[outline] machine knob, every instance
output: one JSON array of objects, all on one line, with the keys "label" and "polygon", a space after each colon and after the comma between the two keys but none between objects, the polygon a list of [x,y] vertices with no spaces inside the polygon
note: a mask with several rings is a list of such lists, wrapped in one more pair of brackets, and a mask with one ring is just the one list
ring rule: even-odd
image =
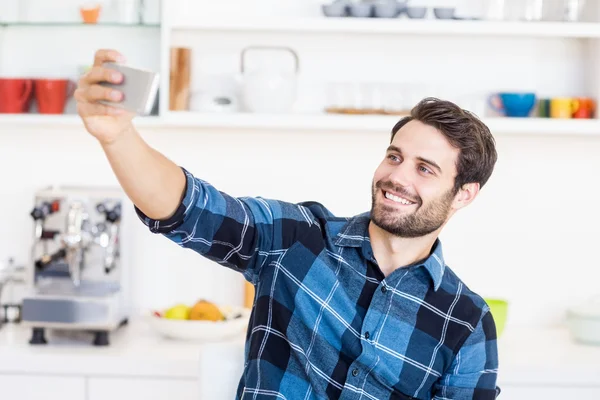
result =
[{"label": "machine knob", "polygon": [[100,203],[98,204],[97,204],[96,208],[98,212],[104,214],[107,221],[111,223],[114,223],[120,220],[121,214],[121,205],[117,204],[113,209],[109,209],[104,203]]},{"label": "machine knob", "polygon": [[107,231],[107,227],[105,223],[103,222],[101,222],[96,225],[98,233],[106,232]]},{"label": "machine knob", "polygon": [[44,202],[38,206],[34,208],[30,214],[34,220],[43,220],[49,215],[59,210],[59,201],[55,201],[51,203],[49,202]]},{"label": "machine knob", "polygon": [[42,239],[51,240],[55,238],[56,236],[60,235],[60,231],[50,230],[42,230],[42,232],[40,238]]},{"label": "machine knob", "polygon": [[44,218],[44,213],[42,207],[35,207],[31,212],[30,214],[35,221],[40,220]]},{"label": "machine knob", "polygon": [[108,222],[114,223],[120,220],[121,216],[121,205],[117,204],[113,209],[108,211],[106,214],[106,218]]},{"label": "machine knob", "polygon": [[35,261],[34,265],[35,265],[36,269],[41,270],[42,270],[46,267],[52,263],[60,260],[65,258],[66,256],[66,250],[64,249],[59,249],[58,251],[53,254],[49,255],[48,254],[44,255],[39,259]]}]

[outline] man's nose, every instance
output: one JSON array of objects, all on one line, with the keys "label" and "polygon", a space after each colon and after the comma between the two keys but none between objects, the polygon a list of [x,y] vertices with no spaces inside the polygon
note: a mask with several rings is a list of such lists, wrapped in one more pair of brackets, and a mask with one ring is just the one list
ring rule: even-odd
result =
[{"label": "man's nose", "polygon": [[415,173],[414,169],[408,162],[404,162],[394,167],[389,176],[390,181],[394,184],[399,186],[406,187],[411,187],[414,181],[414,177]]}]

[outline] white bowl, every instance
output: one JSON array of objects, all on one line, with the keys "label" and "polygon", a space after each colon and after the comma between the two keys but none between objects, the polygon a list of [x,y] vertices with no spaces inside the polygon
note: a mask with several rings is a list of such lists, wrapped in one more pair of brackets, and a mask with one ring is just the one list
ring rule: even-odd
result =
[{"label": "white bowl", "polygon": [[581,343],[593,345],[600,345],[600,304],[597,300],[584,303],[574,307],[569,308],[567,311],[567,324],[572,335],[575,340]]},{"label": "white bowl", "polygon": [[572,315],[567,318],[567,323],[572,336],[577,342],[584,344],[600,346],[600,319],[588,318]]},{"label": "white bowl", "polygon": [[167,338],[172,339],[188,341],[217,341],[229,339],[240,336],[245,334],[248,326],[251,310],[240,307],[237,308],[233,307],[230,315],[240,314],[240,317],[217,322],[209,321],[187,320],[179,320],[169,319],[151,314],[145,317],[146,321],[151,328],[160,335]]}]

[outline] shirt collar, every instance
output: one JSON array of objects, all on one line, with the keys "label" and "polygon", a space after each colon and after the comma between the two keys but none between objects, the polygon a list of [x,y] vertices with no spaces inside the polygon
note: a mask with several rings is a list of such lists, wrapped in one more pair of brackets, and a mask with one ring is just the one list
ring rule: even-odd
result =
[{"label": "shirt collar", "polygon": [[361,247],[365,241],[370,242],[368,231],[368,227],[370,220],[370,212],[365,212],[349,219],[346,223],[342,225],[336,235],[335,244],[342,247]]},{"label": "shirt collar", "polygon": [[[343,224],[335,236],[335,245],[343,247],[359,247],[363,246],[364,242],[368,242],[370,247],[370,240],[368,232],[368,228],[370,221],[370,212],[366,212],[350,218],[345,224]],[[435,292],[439,289],[444,275],[445,267],[441,242],[438,237],[434,243],[431,254],[418,266],[424,267],[428,272],[432,279]]]}]

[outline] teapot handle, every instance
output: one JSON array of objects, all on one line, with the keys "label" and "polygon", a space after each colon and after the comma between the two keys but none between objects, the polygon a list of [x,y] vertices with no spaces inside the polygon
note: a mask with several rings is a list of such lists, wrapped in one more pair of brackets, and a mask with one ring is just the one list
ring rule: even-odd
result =
[{"label": "teapot handle", "polygon": [[286,51],[292,54],[294,58],[295,62],[295,72],[298,73],[299,71],[299,58],[296,52],[292,48],[281,46],[251,46],[243,49],[241,54],[241,58],[240,60],[241,64],[240,68],[243,75],[245,68],[245,59],[246,53],[250,50],[281,50]]}]

